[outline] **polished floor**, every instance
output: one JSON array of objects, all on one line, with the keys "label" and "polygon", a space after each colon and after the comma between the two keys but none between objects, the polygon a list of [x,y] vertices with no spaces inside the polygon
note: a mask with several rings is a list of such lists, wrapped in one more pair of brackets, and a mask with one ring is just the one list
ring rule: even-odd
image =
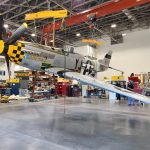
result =
[{"label": "polished floor", "polygon": [[64,104],[63,99],[55,101],[56,100],[34,103],[24,103],[0,104],[0,150],[150,150],[150,108],[146,106],[144,107],[128,107],[125,103],[110,104],[104,101],[100,101],[96,99],[92,99],[91,103],[82,103],[82,99],[77,99],[67,99],[65,106],[65,113],[64,110]]}]

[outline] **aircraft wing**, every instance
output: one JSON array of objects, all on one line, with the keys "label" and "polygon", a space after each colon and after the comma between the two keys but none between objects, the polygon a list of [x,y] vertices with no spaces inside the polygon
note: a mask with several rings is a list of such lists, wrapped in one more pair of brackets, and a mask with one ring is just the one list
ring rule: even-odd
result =
[{"label": "aircraft wing", "polygon": [[[65,72],[65,76],[66,78],[78,80],[78,81],[83,83],[86,84],[96,87],[104,89],[111,92],[120,94],[125,96],[130,97],[145,103],[150,103],[150,98],[146,96],[136,93],[133,92],[119,87],[112,85],[108,83],[106,83],[102,81],[100,81],[91,77],[83,75],[79,73],[75,72],[71,72],[67,71],[69,72]],[[50,72],[56,73],[57,71],[58,75],[59,73],[64,71],[63,70],[61,71],[61,69],[56,70],[55,68],[54,70],[52,69],[53,70],[49,69],[51,70]]]}]

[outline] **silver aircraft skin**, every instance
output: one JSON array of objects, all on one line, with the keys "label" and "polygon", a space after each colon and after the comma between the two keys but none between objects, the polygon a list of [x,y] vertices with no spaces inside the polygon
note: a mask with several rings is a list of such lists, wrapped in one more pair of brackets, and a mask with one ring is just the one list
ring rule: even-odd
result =
[{"label": "silver aircraft skin", "polygon": [[95,77],[98,71],[99,72],[104,71],[108,69],[111,58],[112,52],[110,51],[106,54],[103,60],[97,60],[96,58],[92,58],[88,56],[84,56],[77,53],[71,52],[66,52],[60,49],[56,49],[41,45],[38,44],[38,45],[30,43],[26,43],[24,48],[22,50],[24,53],[24,55],[20,64],[22,66],[29,68],[33,70],[40,70],[44,71],[51,68],[64,68],[68,70],[80,73],[84,75],[89,75],[87,76]]}]

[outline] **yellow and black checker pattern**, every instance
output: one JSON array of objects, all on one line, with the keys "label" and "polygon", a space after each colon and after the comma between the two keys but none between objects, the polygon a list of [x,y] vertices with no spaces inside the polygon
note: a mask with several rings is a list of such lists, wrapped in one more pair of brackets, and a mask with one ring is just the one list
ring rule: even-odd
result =
[{"label": "yellow and black checker pattern", "polygon": [[24,52],[22,50],[24,47],[25,46],[21,43],[17,43],[17,45],[9,45],[8,52],[7,53],[9,57],[11,62],[13,62],[17,64],[20,64],[24,56]]}]

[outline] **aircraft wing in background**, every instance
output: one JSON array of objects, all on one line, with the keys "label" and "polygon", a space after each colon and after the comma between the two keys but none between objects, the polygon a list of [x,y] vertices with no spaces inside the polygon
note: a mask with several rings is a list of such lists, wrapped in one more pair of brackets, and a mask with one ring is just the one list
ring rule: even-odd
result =
[{"label": "aircraft wing in background", "polygon": [[125,96],[130,97],[145,103],[150,103],[150,98],[146,96],[130,91],[116,86],[112,85],[108,83],[106,83],[102,81],[100,81],[94,78],[87,76],[81,74],[76,72],[71,72],[67,71],[64,73],[65,72],[61,69],[58,69],[54,68],[49,70],[49,73],[54,73],[62,76],[62,75],[66,77],[66,78],[73,79],[74,79],[85,84],[87,84],[95,87],[104,89],[111,92],[120,94]]}]

